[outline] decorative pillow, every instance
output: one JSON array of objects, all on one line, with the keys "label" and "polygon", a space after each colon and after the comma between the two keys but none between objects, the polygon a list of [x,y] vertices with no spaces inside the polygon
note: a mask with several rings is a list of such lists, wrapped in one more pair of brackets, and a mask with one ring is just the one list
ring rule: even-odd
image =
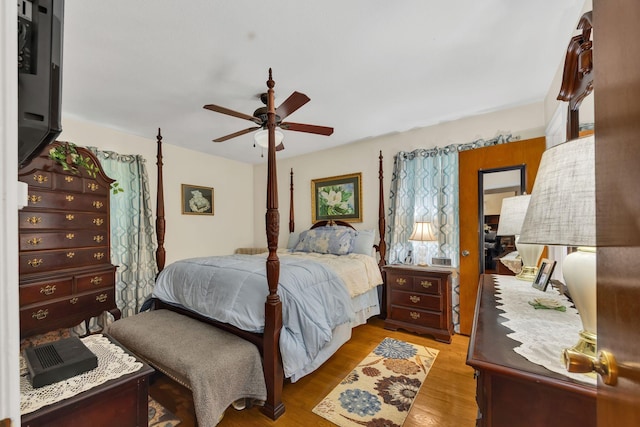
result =
[{"label": "decorative pillow", "polygon": [[352,253],[355,253],[367,255],[372,255],[373,248],[375,237],[375,230],[360,230],[356,232]]},{"label": "decorative pillow", "polygon": [[346,255],[352,251],[355,234],[355,230],[345,227],[328,226],[326,227],[319,227],[315,229],[307,230],[301,233],[299,241],[293,250],[301,252],[310,252],[331,254],[338,255]]},{"label": "decorative pillow", "polygon": [[288,242],[286,248],[291,250],[295,248],[300,239],[300,233],[298,232],[293,232],[289,234]]}]

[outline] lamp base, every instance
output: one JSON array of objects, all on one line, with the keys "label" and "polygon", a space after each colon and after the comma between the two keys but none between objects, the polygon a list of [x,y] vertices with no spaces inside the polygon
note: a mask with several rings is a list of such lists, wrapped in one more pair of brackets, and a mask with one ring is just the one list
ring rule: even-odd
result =
[{"label": "lamp base", "polygon": [[516,276],[516,278],[520,280],[532,282],[534,281],[536,277],[538,272],[538,268],[537,267],[527,266],[523,266],[521,271]]},{"label": "lamp base", "polygon": [[586,356],[595,361],[598,359],[597,352],[597,335],[598,334],[583,330],[579,332],[579,339],[577,343],[572,347],[563,351],[563,361],[566,366],[567,364],[567,352],[571,352],[571,351],[580,353]]}]

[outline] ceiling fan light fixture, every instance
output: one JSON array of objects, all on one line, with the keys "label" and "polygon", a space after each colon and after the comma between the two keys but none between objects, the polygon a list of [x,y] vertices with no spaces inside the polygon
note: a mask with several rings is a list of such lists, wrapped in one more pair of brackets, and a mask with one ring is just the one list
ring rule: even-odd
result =
[{"label": "ceiling fan light fixture", "polygon": [[[254,134],[254,140],[257,145],[263,148],[268,148],[268,130],[264,129],[259,131]],[[281,144],[284,138],[284,134],[279,130],[275,130],[275,146]]]}]

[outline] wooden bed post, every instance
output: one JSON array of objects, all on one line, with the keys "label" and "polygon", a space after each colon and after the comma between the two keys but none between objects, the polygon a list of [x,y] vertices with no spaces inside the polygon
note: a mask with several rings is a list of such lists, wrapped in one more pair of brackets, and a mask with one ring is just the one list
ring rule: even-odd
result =
[{"label": "wooden bed post", "polygon": [[279,280],[280,264],[277,251],[279,232],[279,223],[275,139],[275,113],[273,88],[275,84],[272,78],[272,70],[269,69],[267,113],[268,145],[267,171],[268,175],[267,188],[266,233],[269,252],[266,262],[266,269],[269,292],[265,305],[265,322],[263,350],[264,364],[264,372],[267,389],[267,400],[261,411],[274,420],[281,416],[285,410],[282,400],[282,391],[284,378],[279,345],[279,340],[282,323],[282,305],[277,290]]},{"label": "wooden bed post", "polygon": [[290,173],[290,200],[289,223],[289,233],[293,233],[295,229],[294,210],[294,195],[293,172],[293,168],[291,168]]},{"label": "wooden bed post", "polygon": [[382,152],[380,149],[379,160],[379,216],[378,223],[380,240],[377,246],[380,256],[379,267],[383,267],[386,263],[385,256],[386,258],[386,253],[385,230],[386,226],[385,217],[384,194],[383,187],[383,157]]},{"label": "wooden bed post", "polygon": [[162,158],[162,142],[161,129],[158,127],[157,144],[157,195],[156,218],[156,230],[158,245],[156,252],[156,262],[158,269],[158,273],[163,270],[165,264],[166,252],[164,247],[165,227],[164,197],[163,192],[163,176],[162,169],[163,165]]}]

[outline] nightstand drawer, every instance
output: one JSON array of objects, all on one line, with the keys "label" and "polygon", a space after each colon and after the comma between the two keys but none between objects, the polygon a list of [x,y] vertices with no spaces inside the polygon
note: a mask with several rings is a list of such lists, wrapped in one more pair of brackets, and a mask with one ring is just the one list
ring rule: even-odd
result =
[{"label": "nightstand drawer", "polygon": [[401,307],[392,305],[391,310],[391,316],[393,319],[398,321],[416,325],[421,327],[434,328],[441,328],[441,312],[432,312],[424,310]]},{"label": "nightstand drawer", "polygon": [[438,312],[442,311],[442,300],[439,296],[427,295],[421,293],[392,290],[391,295],[391,305],[401,305],[409,307],[414,307]]},{"label": "nightstand drawer", "polygon": [[437,277],[425,275],[426,276],[421,276],[409,274],[388,273],[388,279],[387,283],[393,289],[408,291],[413,291],[423,293],[437,294],[438,296],[441,292],[441,279]]}]

